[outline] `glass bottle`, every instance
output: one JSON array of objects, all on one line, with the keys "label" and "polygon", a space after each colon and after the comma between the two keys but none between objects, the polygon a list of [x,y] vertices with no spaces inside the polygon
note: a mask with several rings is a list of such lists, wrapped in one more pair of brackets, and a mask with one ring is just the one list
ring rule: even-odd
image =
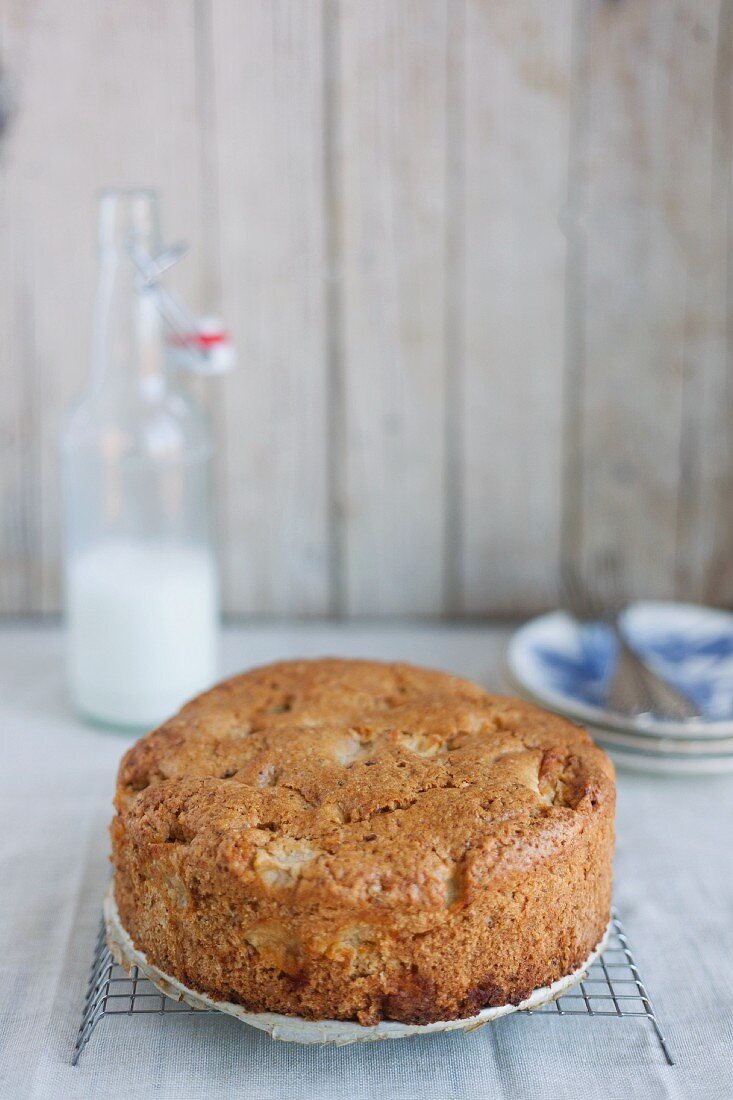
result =
[{"label": "glass bottle", "polygon": [[100,271],[94,318],[91,381],[70,416],[62,438],[66,603],[68,634],[68,671],[72,698],[79,713],[102,723],[131,728],[152,728],[174,713],[186,699],[209,685],[217,675],[218,589],[210,497],[211,438],[204,413],[167,365],[162,321],[153,290],[145,286],[132,259],[136,247],[155,257],[160,246],[156,193],[147,190],[107,191],[100,198],[99,221]]}]

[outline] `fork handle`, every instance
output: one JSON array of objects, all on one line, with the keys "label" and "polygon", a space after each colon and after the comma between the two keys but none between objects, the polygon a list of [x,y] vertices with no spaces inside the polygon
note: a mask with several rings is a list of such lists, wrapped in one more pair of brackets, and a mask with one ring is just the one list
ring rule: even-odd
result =
[{"label": "fork handle", "polygon": [[606,701],[609,707],[619,713],[630,715],[637,715],[647,713],[668,719],[681,720],[699,716],[700,712],[690,699],[648,667],[628,643],[617,623],[612,625],[618,644],[618,659]]}]

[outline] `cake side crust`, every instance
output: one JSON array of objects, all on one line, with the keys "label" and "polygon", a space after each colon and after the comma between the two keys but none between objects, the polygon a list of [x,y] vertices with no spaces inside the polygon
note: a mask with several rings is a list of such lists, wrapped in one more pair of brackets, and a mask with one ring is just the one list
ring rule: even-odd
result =
[{"label": "cake side crust", "polygon": [[344,1045],[352,1043],[404,1037],[460,1029],[470,1033],[492,1021],[513,1012],[534,1009],[565,994],[583,979],[589,968],[605,949],[611,929],[610,921],[602,939],[577,970],[547,987],[539,988],[517,1006],[506,1005],[483,1009],[475,1016],[452,1021],[434,1021],[425,1025],[405,1024],[393,1021],[381,1021],[375,1025],[365,1026],[352,1021],[323,1020],[311,1021],[278,1013],[252,1013],[234,1003],[215,1000],[208,994],[191,990],[177,979],[153,966],[144,954],[135,947],[120,920],[111,885],[103,902],[107,944],[116,962],[128,971],[134,966],[158,988],[161,993],[178,1001],[183,1000],[196,1009],[214,1008],[267,1032],[272,1038],[290,1042]]}]

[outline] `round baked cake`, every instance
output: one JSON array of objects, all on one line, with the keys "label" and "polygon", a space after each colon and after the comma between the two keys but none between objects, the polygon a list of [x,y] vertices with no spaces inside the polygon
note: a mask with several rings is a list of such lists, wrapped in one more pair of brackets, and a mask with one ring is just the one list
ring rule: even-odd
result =
[{"label": "round baked cake", "polygon": [[189,987],[255,1012],[269,1011],[316,1019],[426,1023],[471,1017],[487,1006],[514,1004],[580,967],[602,938],[609,919],[615,790],[611,763],[580,727],[518,700],[488,694],[467,680],[402,664],[327,659],[276,664],[236,676],[187,704],[178,715],[131,747],[120,765],[112,833],[116,899],[122,924],[149,962]]}]

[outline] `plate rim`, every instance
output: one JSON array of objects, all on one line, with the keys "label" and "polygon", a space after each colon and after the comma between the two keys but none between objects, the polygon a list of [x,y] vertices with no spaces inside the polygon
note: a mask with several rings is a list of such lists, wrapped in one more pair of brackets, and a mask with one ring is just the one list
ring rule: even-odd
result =
[{"label": "plate rim", "polygon": [[667,756],[651,753],[635,753],[633,749],[614,745],[599,739],[595,743],[613,759],[617,766],[639,773],[672,776],[708,776],[729,777],[733,772],[733,756],[722,758],[715,757],[709,758],[703,757]]},{"label": "plate rim", "polygon": [[[575,721],[613,731],[632,733],[642,736],[711,741],[718,739],[733,739],[733,719],[699,720],[694,719],[683,722],[666,721],[660,718],[646,721],[620,715],[616,716],[611,712],[551,690],[545,690],[527,682],[517,667],[516,653],[526,644],[526,634],[542,622],[562,616],[572,621],[572,615],[559,608],[532,617],[515,630],[506,645],[504,661],[505,670],[513,687],[529,696],[532,701]],[[630,606],[681,608],[733,618],[733,611],[678,601],[640,600]]]},{"label": "plate rim", "polygon": [[[733,757],[733,737],[712,737],[698,739],[697,743],[709,745],[710,749],[692,750],[681,748],[667,750],[655,747],[655,741],[679,742],[682,747],[686,742],[683,738],[660,736],[647,731],[621,729],[595,721],[583,721],[565,711],[552,707],[514,678],[509,669],[505,667],[505,674],[513,689],[519,692],[524,699],[549,711],[585,729],[593,737],[594,732],[598,732],[600,741],[605,734],[629,738],[629,742],[617,745],[620,750],[636,748],[658,755],[666,752],[672,759],[717,759],[726,760]],[[716,751],[716,747],[720,742],[730,743],[730,750]],[[636,738],[635,744],[630,743]]]}]

